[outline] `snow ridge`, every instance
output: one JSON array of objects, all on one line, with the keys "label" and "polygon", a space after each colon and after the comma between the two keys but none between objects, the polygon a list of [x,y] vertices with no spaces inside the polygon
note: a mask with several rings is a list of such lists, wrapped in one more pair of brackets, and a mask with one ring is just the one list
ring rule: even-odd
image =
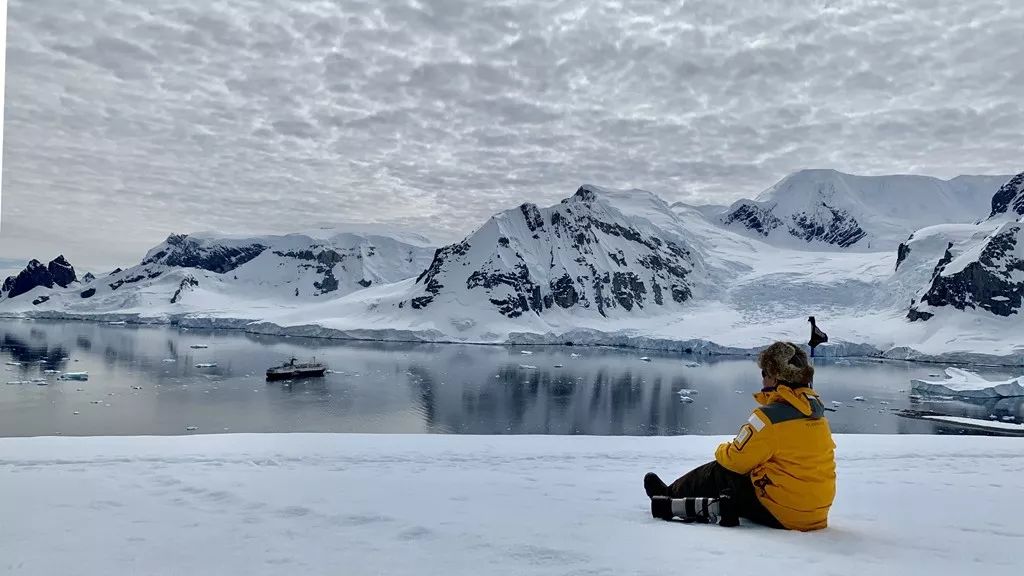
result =
[{"label": "snow ridge", "polygon": [[841,249],[876,250],[895,246],[912,231],[930,225],[955,222],[970,222],[982,217],[990,202],[993,189],[1006,180],[1007,176],[962,176],[949,180],[914,175],[857,176],[830,170],[802,170],[789,175],[751,200],[738,200],[717,219],[724,226],[763,238],[776,245],[806,249]]},{"label": "snow ridge", "polygon": [[173,314],[179,311],[206,313],[219,309],[245,310],[252,307],[282,306],[285,302],[309,302],[342,296],[375,285],[395,282],[415,274],[429,262],[431,249],[418,239],[412,244],[384,235],[333,230],[321,235],[294,234],[247,237],[221,237],[208,233],[191,235],[173,234],[164,242],[147,252],[140,264],[71,286],[64,290],[47,290],[46,301],[34,303],[38,309],[89,313],[128,312],[146,310]]}]

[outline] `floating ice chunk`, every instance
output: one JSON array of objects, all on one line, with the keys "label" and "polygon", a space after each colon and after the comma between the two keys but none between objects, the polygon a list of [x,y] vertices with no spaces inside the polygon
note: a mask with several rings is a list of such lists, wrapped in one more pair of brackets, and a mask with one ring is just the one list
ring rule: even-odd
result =
[{"label": "floating ice chunk", "polygon": [[684,403],[691,403],[695,401],[690,397],[681,395],[680,397],[680,401]]},{"label": "floating ice chunk", "polygon": [[196,369],[197,368],[210,368],[215,367],[218,365],[215,363],[199,363],[195,364]]},{"label": "floating ice chunk", "polygon": [[1024,396],[1024,376],[998,381],[988,381],[977,374],[966,370],[951,367],[945,369],[947,380],[931,380],[915,379],[911,380],[912,388],[916,391],[927,394],[952,394],[968,398],[986,398],[1017,397]]},{"label": "floating ice chunk", "polygon": [[865,400],[866,399],[862,396],[856,396],[852,399],[855,401],[864,402]]},{"label": "floating ice chunk", "polygon": [[645,356],[640,358],[641,361],[649,362],[652,360],[648,357]]},{"label": "floating ice chunk", "polygon": [[88,379],[88,372],[64,372],[60,377],[61,379],[84,380]]}]

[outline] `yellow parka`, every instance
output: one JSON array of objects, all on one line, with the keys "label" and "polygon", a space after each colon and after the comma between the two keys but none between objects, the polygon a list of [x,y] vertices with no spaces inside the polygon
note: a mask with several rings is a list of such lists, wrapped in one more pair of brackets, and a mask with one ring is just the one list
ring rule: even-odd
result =
[{"label": "yellow parka", "polygon": [[828,513],[834,499],[836,474],[834,455],[835,444],[818,395],[811,388],[780,385],[775,389],[753,395],[759,404],[734,440],[721,444],[716,451],[716,460],[727,469],[750,477],[759,500],[785,528],[806,531],[827,528]]}]

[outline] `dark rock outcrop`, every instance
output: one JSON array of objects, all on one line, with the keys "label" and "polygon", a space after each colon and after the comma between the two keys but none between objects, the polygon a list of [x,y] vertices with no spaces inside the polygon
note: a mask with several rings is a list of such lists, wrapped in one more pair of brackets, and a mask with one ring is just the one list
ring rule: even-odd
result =
[{"label": "dark rock outcrop", "polygon": [[76,274],[73,267],[67,261],[62,254],[48,263],[47,268],[53,283],[62,287],[66,287],[77,280]]},{"label": "dark rock outcrop", "polygon": [[161,264],[169,266],[198,268],[221,274],[231,271],[260,255],[267,247],[257,243],[241,246],[227,246],[216,244],[207,245],[201,241],[186,235],[171,234],[165,242],[166,246],[142,261],[140,265]]},{"label": "dark rock outcrop", "polygon": [[766,238],[776,229],[783,228],[792,236],[809,243],[815,241],[845,247],[852,246],[865,237],[866,233],[861,227],[856,218],[844,210],[838,209],[824,202],[820,202],[811,214],[805,211],[792,214],[776,215],[774,205],[763,205],[749,201],[744,201],[719,218],[724,225],[736,225]]},{"label": "dark rock outcrop", "polygon": [[177,303],[180,299],[184,291],[190,290],[194,287],[199,286],[199,282],[192,276],[186,276],[181,282],[170,300],[171,303]]},{"label": "dark rock outcrop", "polygon": [[436,249],[432,262],[417,278],[416,283],[423,284],[426,295],[414,298],[409,302],[413,309],[423,308],[430,304],[444,286],[440,282],[438,278],[446,262],[450,259],[454,259],[467,254],[470,249],[470,244],[464,240],[462,242]]},{"label": "dark rock outcrop", "polygon": [[992,198],[992,207],[989,219],[1001,214],[1012,213],[1019,215],[1024,215],[1024,171],[1014,177],[1003,185]]},{"label": "dark rock outcrop", "polygon": [[909,245],[905,243],[901,243],[898,247],[897,261],[896,263],[895,270],[899,270],[900,265],[909,255],[911,250]]},{"label": "dark rock outcrop", "polygon": [[743,204],[722,217],[723,224],[738,224],[749,230],[757,233],[762,236],[767,237],[771,231],[783,225],[783,221],[777,217],[768,209],[752,204]]},{"label": "dark rock outcrop", "polygon": [[1015,222],[1004,225],[986,239],[978,257],[962,266],[960,270],[947,274],[946,269],[954,258],[951,252],[953,242],[937,265],[929,287],[920,298],[920,302],[912,305],[907,318],[926,320],[935,314],[921,309],[927,306],[933,308],[951,307],[959,310],[982,309],[999,316],[1009,316],[1020,311],[1024,298],[1024,251],[1021,244],[1024,240],[1024,224]]},{"label": "dark rock outcrop", "polygon": [[64,288],[77,281],[74,269],[62,255],[45,265],[34,259],[29,262],[25,269],[15,276],[8,277],[3,284],[2,295],[8,298],[14,298],[26,293],[38,287],[44,287],[52,289],[56,287]]},{"label": "dark rock outcrop", "polygon": [[866,236],[865,232],[854,217],[845,211],[834,208],[822,202],[821,206],[830,216],[821,221],[814,218],[805,213],[793,214],[792,223],[788,230],[791,235],[809,242],[816,240],[846,248],[853,245]]}]

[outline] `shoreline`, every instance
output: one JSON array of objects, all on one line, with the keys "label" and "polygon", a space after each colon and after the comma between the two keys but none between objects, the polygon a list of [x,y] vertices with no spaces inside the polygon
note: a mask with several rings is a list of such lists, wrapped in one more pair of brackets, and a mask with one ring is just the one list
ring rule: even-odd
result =
[{"label": "shoreline", "polygon": [[[457,344],[477,346],[590,347],[671,352],[681,355],[728,358],[748,358],[756,355],[764,346],[749,348],[722,345],[705,339],[678,339],[629,336],[590,329],[577,329],[561,334],[512,332],[502,341],[489,342],[455,340],[440,331],[420,331],[389,329],[369,329],[341,330],[313,324],[285,327],[266,321],[238,318],[192,317],[188,313],[158,317],[144,317],[137,313],[78,314],[63,312],[27,312],[23,313],[0,313],[0,319],[73,321],[100,324],[123,324],[159,326],[206,330],[227,330],[266,336],[314,338],[340,341],[418,344]],[[821,346],[814,358],[862,358],[880,361],[900,361],[924,364],[948,364],[965,366],[1010,367],[1024,366],[1024,354],[1003,356],[966,352],[954,352],[943,354],[924,354],[908,346],[896,346],[884,351],[872,345],[839,341]]]}]

